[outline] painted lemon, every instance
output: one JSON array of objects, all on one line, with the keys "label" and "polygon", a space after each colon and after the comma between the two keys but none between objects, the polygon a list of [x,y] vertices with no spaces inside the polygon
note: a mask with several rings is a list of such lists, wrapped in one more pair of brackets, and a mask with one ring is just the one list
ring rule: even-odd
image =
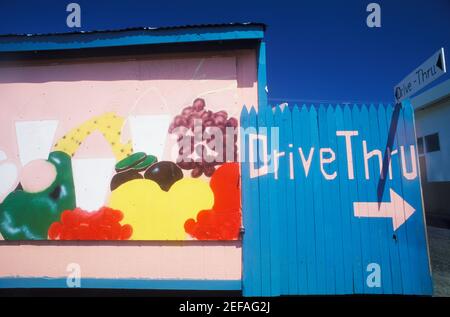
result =
[{"label": "painted lemon", "polygon": [[187,219],[196,217],[197,213],[201,210],[213,208],[214,200],[213,193],[208,183],[199,179],[185,178],[174,183],[168,192],[163,191],[157,183],[151,180],[145,179],[138,179],[127,182],[120,186],[111,193],[108,206],[114,209],[121,210],[124,214],[123,223],[130,224],[133,228],[132,240],[185,240],[187,235],[184,229],[184,224]]}]

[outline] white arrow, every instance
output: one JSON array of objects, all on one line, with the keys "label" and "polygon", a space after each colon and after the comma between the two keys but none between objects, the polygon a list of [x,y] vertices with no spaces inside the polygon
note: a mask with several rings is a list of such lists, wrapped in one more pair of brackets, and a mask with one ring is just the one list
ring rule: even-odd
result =
[{"label": "white arrow", "polygon": [[376,202],[353,202],[354,216],[357,217],[363,217],[386,218],[392,218],[393,226],[393,231],[397,230],[415,211],[415,209],[393,190],[390,188],[390,202],[384,202],[380,203]]}]

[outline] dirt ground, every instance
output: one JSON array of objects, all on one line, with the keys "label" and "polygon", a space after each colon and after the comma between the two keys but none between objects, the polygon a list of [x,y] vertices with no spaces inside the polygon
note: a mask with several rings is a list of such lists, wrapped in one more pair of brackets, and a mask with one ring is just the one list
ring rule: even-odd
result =
[{"label": "dirt ground", "polygon": [[428,226],[428,239],[430,252],[434,289],[433,296],[442,297],[450,297],[450,229],[439,228],[437,227]]}]

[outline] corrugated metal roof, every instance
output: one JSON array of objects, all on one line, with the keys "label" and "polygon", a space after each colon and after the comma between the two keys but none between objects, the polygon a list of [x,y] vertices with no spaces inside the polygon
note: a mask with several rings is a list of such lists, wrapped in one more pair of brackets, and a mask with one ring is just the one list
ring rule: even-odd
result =
[{"label": "corrugated metal roof", "polygon": [[49,36],[60,35],[62,36],[74,34],[77,35],[82,34],[105,33],[115,33],[131,31],[137,31],[144,30],[148,31],[169,30],[195,29],[212,28],[223,28],[240,26],[245,27],[261,27],[264,31],[267,27],[266,24],[257,22],[233,22],[231,23],[203,24],[184,25],[174,26],[151,27],[151,26],[132,27],[117,29],[88,30],[86,31],[61,32],[51,33],[22,33],[0,34],[0,38],[3,37],[14,37],[25,36],[29,37],[33,36]]},{"label": "corrugated metal roof", "polygon": [[33,51],[46,51],[112,47],[125,46],[148,45],[221,41],[242,40],[260,40],[264,37],[265,25],[261,23],[229,23],[227,24],[213,24],[191,25],[164,27],[138,27],[122,29],[87,31],[79,31],[68,33],[34,34],[13,34],[0,36],[0,53],[11,53]]}]

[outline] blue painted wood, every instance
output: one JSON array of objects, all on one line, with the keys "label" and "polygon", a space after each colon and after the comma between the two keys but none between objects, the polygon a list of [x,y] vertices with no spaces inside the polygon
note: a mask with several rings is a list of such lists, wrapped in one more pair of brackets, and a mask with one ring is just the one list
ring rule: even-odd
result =
[{"label": "blue painted wood", "polygon": [[[385,223],[384,232],[386,241],[388,245],[389,251],[391,281],[391,294],[402,294],[402,283],[401,268],[400,264],[398,242],[396,238],[394,238],[394,234],[392,226],[392,222],[389,218]],[[377,110],[378,121],[379,125],[379,145],[382,150],[383,158],[388,151],[386,147],[388,136],[389,127],[386,116],[386,106],[381,103]],[[385,197],[390,200],[390,189],[393,185],[389,172],[385,178],[386,183],[382,197]],[[384,293],[388,294],[388,290]]]},{"label": "blue painted wood", "polygon": [[[421,263],[421,258],[418,232],[416,228],[416,223],[422,220],[415,217],[420,213],[416,213],[418,208],[421,215],[421,203],[419,207],[413,202],[416,195],[420,195],[420,191],[416,193],[414,183],[406,178],[405,173],[413,171],[411,155],[413,155],[416,160],[414,165],[417,173],[415,179],[419,178],[418,170],[419,170],[417,157],[415,154],[415,148],[411,149],[410,146],[415,146],[415,137],[413,131],[408,131],[408,120],[406,112],[407,104],[402,102],[401,122],[402,124],[399,128],[402,141],[399,147],[405,151],[399,151],[404,153],[404,161],[401,154],[400,159],[401,171],[403,175],[402,179],[403,193],[403,198],[416,209],[415,213],[411,217],[403,226],[405,226],[407,233],[409,251],[409,255],[413,263],[411,263],[411,269],[414,274],[421,277],[413,280],[413,292],[423,291],[421,283],[422,277]],[[407,136],[412,132],[413,141]]]},{"label": "blue painted wood", "polygon": [[270,222],[271,230],[270,238],[271,266],[271,279],[272,295],[277,296],[282,294],[281,287],[281,281],[283,277],[281,273],[281,261],[282,255],[281,250],[281,246],[284,242],[281,236],[281,214],[279,206],[278,196],[280,193],[278,181],[274,179],[274,151],[279,152],[279,121],[275,121],[275,117],[279,117],[281,112],[278,106],[275,109],[275,115],[272,114],[272,107],[269,106],[270,110],[266,114],[266,119],[268,126],[275,128],[268,130],[269,138],[269,148],[271,153],[270,162],[270,166],[269,191],[267,194],[269,195]]},{"label": "blue painted wood", "polygon": [[[417,253],[415,247],[415,240],[413,227],[409,221],[408,221],[396,230],[398,234],[403,236],[406,242],[405,245],[407,250],[406,255],[402,260],[408,259],[408,275],[405,277],[404,282],[406,284],[404,289],[406,294],[415,294],[420,288],[420,284],[416,278],[411,278],[412,275],[416,276],[418,271],[417,266]],[[403,112],[404,110],[401,105],[401,110],[399,115],[398,124],[396,132],[397,141],[397,145],[396,149],[398,150],[397,159],[398,174],[400,175],[399,180],[401,191],[401,197],[405,198],[410,195],[408,192],[408,184],[405,180],[403,174],[402,165],[403,165],[400,153],[401,147],[405,147],[407,145],[405,133],[405,128]]]},{"label": "blue painted wood", "polygon": [[40,35],[32,36],[10,36],[0,37],[0,52],[40,51],[51,50],[60,50],[90,48],[113,47],[135,45],[161,44],[218,41],[250,39],[262,39],[264,35],[264,27],[256,25],[251,25],[247,26],[205,27],[199,27],[172,29],[127,30],[118,32],[101,32],[69,34]]},{"label": "blue painted wood", "polygon": [[[334,133],[336,138],[336,146],[337,151],[336,155],[336,159],[338,163],[337,169],[339,177],[339,208],[340,212],[338,216],[340,222],[342,239],[341,241],[343,269],[343,285],[341,290],[341,294],[353,294],[353,272],[358,270],[359,274],[361,269],[354,266],[354,243],[346,243],[346,241],[352,241],[359,240],[359,237],[352,237],[353,230],[351,221],[353,217],[352,210],[347,203],[350,201],[350,192],[348,174],[346,146],[345,140],[342,136],[336,137],[336,131],[351,131],[349,126],[344,125],[344,113],[341,106],[337,104],[335,111],[335,122],[336,124]],[[351,118],[347,121],[351,123]],[[347,111],[349,111],[348,106],[347,107]]]},{"label": "blue painted wood", "polygon": [[[362,289],[362,293],[373,293],[373,290],[367,286],[367,278],[368,274],[367,270],[367,266],[374,261],[372,254],[372,247],[370,243],[371,237],[370,227],[369,223],[371,219],[359,217],[358,220],[361,230],[361,239],[362,261],[361,263],[363,272]],[[355,157],[359,159],[354,161],[355,167],[355,181],[357,184],[357,195],[354,197],[353,202],[368,202],[367,189],[367,182],[365,179],[365,174],[364,163],[361,159],[363,157],[363,151],[361,142],[357,142],[354,148]],[[366,130],[365,126],[368,121],[367,107],[363,105],[360,107],[354,106],[352,110],[352,119],[355,130],[358,131],[359,135],[363,134]]]},{"label": "blue painted wood", "polygon": [[294,162],[294,147],[292,125],[292,117],[290,109],[286,107],[283,112],[283,119],[284,133],[282,146],[285,153],[284,160],[285,170],[286,170],[284,179],[285,185],[285,193],[284,197],[285,203],[285,211],[282,213],[285,219],[287,236],[286,244],[287,248],[288,272],[288,294],[293,295],[298,294],[298,266],[297,261],[298,257],[297,248],[297,223],[296,204],[297,198],[295,194],[295,173],[293,164]]},{"label": "blue painted wood", "polygon": [[[244,265],[244,295],[254,295],[263,293],[271,296],[303,294],[406,294],[431,295],[431,283],[418,176],[408,181],[402,173],[402,163],[399,154],[395,152],[399,146],[408,147],[406,154],[410,155],[409,146],[416,144],[413,129],[413,110],[406,108],[400,113],[397,132],[392,149],[385,149],[393,114],[392,106],[377,105],[345,107],[321,105],[281,110],[268,107],[260,111],[260,118],[251,122],[261,130],[262,125],[279,128],[279,138],[272,138],[274,132],[268,132],[270,148],[285,153],[279,159],[277,178],[272,164],[267,175],[242,183],[251,190],[243,189],[243,193],[253,193],[258,190],[257,201],[250,200],[249,206],[259,206],[259,215],[253,209],[247,213],[244,206],[244,220],[250,215],[251,219],[246,221],[257,234],[244,237],[244,256],[247,248],[253,242],[253,247],[247,256],[253,258],[251,273],[253,285],[247,287],[245,283],[249,281],[245,276],[249,267]],[[391,200],[391,188],[417,209],[415,214],[395,231],[391,217],[376,215],[376,203],[388,204]],[[394,151],[391,161],[391,173],[387,174],[386,185],[379,203],[377,190],[380,179],[379,153],[383,156],[386,151]],[[354,177],[349,172],[347,145],[343,136],[337,137],[336,130],[357,131],[358,135],[350,137]],[[320,149],[332,149],[336,159],[326,163],[321,171]],[[370,283],[373,272],[369,266],[376,263],[380,268],[381,286]],[[367,203],[367,215],[354,216],[354,202]],[[300,156],[300,147],[307,161],[310,149],[315,148],[307,175]],[[379,151],[364,164],[364,154],[375,150]],[[406,156],[404,165],[411,167],[411,156]],[[324,177],[337,172],[337,177]],[[243,163],[242,172],[246,171],[247,165]],[[264,281],[267,271],[271,278]],[[330,154],[326,151],[324,158],[329,158]],[[290,178],[292,168],[294,179]],[[270,163],[275,161],[273,154]]]},{"label": "blue painted wood", "polygon": [[[370,287],[367,281],[371,271],[369,271],[367,266],[372,263],[379,265],[381,270],[381,278],[386,275],[385,272],[388,268],[385,267],[381,257],[380,242],[380,236],[379,232],[380,228],[387,219],[381,218],[373,218],[369,217],[364,220],[369,228],[369,233],[367,236],[368,245],[370,246],[370,256],[369,261],[366,265],[366,284],[368,292],[372,294],[381,294],[382,292],[383,280],[381,283],[380,287]],[[374,155],[367,163],[368,175],[366,175],[366,171],[364,171],[365,178],[362,182],[364,187],[364,192],[365,198],[361,201],[370,202],[377,202],[377,192],[376,190],[380,172],[377,159]],[[372,118],[370,114],[370,110],[374,105],[364,105],[361,109],[361,115],[362,123],[360,131],[366,142],[367,154],[377,148],[372,136],[373,132],[373,129],[378,128],[377,118]]]},{"label": "blue painted wood", "polygon": [[335,269],[335,294],[345,294],[345,279],[344,266],[343,243],[342,220],[343,220],[340,201],[342,197],[340,196],[339,179],[343,176],[339,175],[339,170],[338,161],[336,160],[338,153],[337,154],[336,125],[336,117],[335,108],[330,104],[327,108],[327,133],[328,143],[335,156],[334,161],[328,164],[329,174],[336,173],[334,179],[326,181],[331,194],[329,200],[332,206],[329,211],[329,215],[331,222],[332,247],[333,251],[333,261]]},{"label": "blue painted wood", "polygon": [[[260,242],[261,246],[261,285],[262,289],[261,292],[262,296],[271,296],[271,254],[270,237],[271,233],[270,218],[270,208],[269,201],[270,197],[266,194],[269,192],[269,175],[261,175],[259,179],[259,192],[260,224],[261,230],[260,234],[261,240]],[[260,107],[258,117],[258,135],[268,138],[267,123],[266,117],[269,111],[271,115],[272,110],[267,106]],[[258,153],[259,151],[258,159],[259,163],[258,167],[261,167],[265,164],[264,157],[268,157],[268,148],[262,146],[262,143],[258,143]]]},{"label": "blue painted wood", "polygon": [[[398,242],[397,243],[399,251],[400,267],[402,282],[402,290],[403,294],[412,294],[410,261],[408,250],[408,243],[405,226],[395,231],[393,235]],[[395,136],[391,151],[393,152],[391,157],[392,175],[391,188],[403,197],[403,194],[401,169],[398,151],[398,127],[395,132]],[[397,125],[401,119],[396,120],[393,118],[396,110],[395,107],[389,104],[386,109],[387,126],[391,126],[393,120],[397,121]],[[396,150],[398,154],[394,154]]]},{"label": "blue painted wood", "polygon": [[[336,265],[329,265],[329,263],[336,263],[335,254],[336,252],[333,239],[334,233],[334,227],[333,216],[335,212],[335,207],[331,199],[333,192],[332,194],[331,182],[326,180],[323,172],[319,168],[319,176],[321,183],[321,190],[323,194],[323,208],[322,212],[323,216],[322,221],[324,233],[324,249],[325,253],[324,262],[326,263],[325,274],[325,294],[334,294],[336,290],[335,282],[336,270]],[[318,112],[319,140],[319,148],[328,148],[330,145],[330,141],[328,135],[328,124],[329,126],[326,107],[322,104],[320,104]],[[326,173],[331,173],[331,168],[328,167],[333,164],[327,164],[327,167],[323,168]],[[329,154],[326,155],[328,159]]]},{"label": "blue painted wood", "polygon": [[[393,237],[393,221],[389,218],[385,218],[380,230],[380,233],[382,258],[385,268],[382,277],[382,292],[386,294],[398,294],[399,279],[402,276],[398,270],[399,266],[398,261],[398,250],[395,239]],[[374,136],[378,148],[380,149],[382,157],[382,163],[386,153],[386,149],[388,129],[389,129],[386,125],[385,108],[384,104],[379,103],[371,114],[375,117],[378,124]],[[377,188],[382,181],[389,185],[390,183],[389,174],[384,180],[383,171],[380,171],[380,175],[377,175],[376,184]],[[389,190],[387,190],[385,185],[383,196],[391,202]],[[376,191],[377,198],[378,196],[378,187]],[[398,285],[394,286],[394,282]],[[383,170],[384,166],[381,167]]]},{"label": "blue painted wood", "polygon": [[[326,276],[327,264],[325,261],[326,252],[325,245],[325,240],[326,238],[324,228],[324,209],[323,200],[324,194],[322,190],[322,175],[317,168],[311,168],[311,176],[313,180],[313,190],[314,220],[316,252],[317,278],[317,294],[326,294]],[[315,107],[311,105],[309,112],[310,112],[311,132],[311,144],[315,144],[315,156],[312,164],[318,164],[318,154],[319,134],[319,117]]]},{"label": "blue painted wood", "polygon": [[[314,226],[314,222],[308,222],[308,214],[313,214],[312,206],[307,204],[310,200],[310,196],[307,196],[307,187],[306,176],[304,172],[298,150],[299,147],[306,148],[305,145],[309,137],[309,120],[302,120],[305,113],[299,109],[306,109],[305,105],[301,108],[296,105],[292,111],[293,154],[294,160],[294,174],[296,205],[295,211],[296,217],[296,224],[297,234],[296,238],[297,248],[297,272],[298,294],[309,294],[308,271],[308,264],[307,262],[310,256],[315,261],[315,255],[308,255],[309,247],[314,239],[311,233]],[[315,276],[315,272],[310,272],[311,276]],[[310,187],[309,193],[313,194]]]},{"label": "blue painted wood", "polygon": [[[141,279],[107,279],[81,278],[80,284],[80,288],[93,289],[136,289],[159,290],[233,290],[237,291],[241,290],[242,280],[186,280],[164,279],[157,280]],[[4,289],[29,288],[68,288],[66,278],[29,278],[7,277],[2,277],[0,280],[0,288]]]},{"label": "blue painted wood", "polygon": [[423,209],[422,194],[420,184],[420,171],[417,151],[416,136],[414,125],[414,111],[409,101],[408,99],[402,103],[403,107],[403,119],[405,131],[405,150],[407,170],[411,172],[415,169],[417,175],[412,179],[403,178],[403,183],[405,195],[404,198],[412,207],[416,209],[413,215],[407,220],[406,225],[411,226],[413,241],[413,245],[417,269],[420,279],[417,279],[420,289],[420,293],[430,295],[432,294],[432,284],[426,238],[426,229]]},{"label": "blue painted wood", "polygon": [[[318,286],[317,269],[316,240],[316,229],[314,198],[314,175],[310,168],[307,176],[305,171],[304,171],[300,180],[304,180],[305,185],[304,186],[305,208],[304,212],[306,220],[306,236],[302,237],[298,238],[304,240],[307,246],[307,270],[308,294],[319,294]],[[305,158],[308,159],[310,152],[315,145],[313,142],[313,135],[317,128],[317,119],[315,111],[309,111],[307,106],[303,105],[301,110],[302,142]],[[301,187],[299,190],[303,191]],[[314,161],[312,158],[312,164]]]},{"label": "blue painted wood", "polygon": [[[254,296],[261,296],[262,294],[261,250],[261,227],[259,205],[259,178],[252,178],[249,183],[250,185],[250,191],[251,195],[249,196],[251,208],[251,225],[249,226],[252,242],[251,241],[253,264],[249,269],[254,270],[253,293]],[[255,107],[251,107],[249,114],[249,127],[257,128],[257,115]],[[254,164],[256,169],[258,166],[258,146],[255,146],[253,155],[254,161],[250,160],[249,164]],[[256,134],[257,130],[256,129],[250,133]],[[249,234],[248,230],[245,234]]]},{"label": "blue painted wood", "polygon": [[[354,214],[352,206],[347,206],[347,211],[350,218],[352,243],[353,265],[353,292],[356,294],[362,294],[364,289],[365,277],[365,270],[362,265],[363,261],[361,223],[358,218],[354,217]],[[344,128],[349,131],[357,131],[358,128],[352,113],[358,111],[356,104],[351,109],[348,105],[344,107]],[[352,165],[353,167],[353,180],[349,176],[347,181],[349,200],[352,203],[358,199],[358,183],[355,179],[356,175],[356,171],[355,158]],[[355,157],[355,149],[356,143],[353,136],[350,140],[352,147],[352,153],[351,158]]]},{"label": "blue painted wood", "polygon": [[[369,178],[367,182],[367,190],[368,202],[377,202],[377,186],[379,181],[380,181],[381,169],[380,165],[383,160],[383,154],[381,150],[384,145],[380,144],[378,133],[379,127],[377,113],[377,106],[370,104],[367,108],[368,114],[367,129],[365,132],[365,136],[367,143],[367,152],[370,153],[371,151],[378,150],[380,155],[379,157],[374,156],[368,160],[369,174]],[[373,257],[376,264],[380,265],[381,271],[381,286],[373,288],[374,293],[381,294],[385,291],[391,295],[392,291],[391,274],[389,264],[389,252],[387,246],[384,230],[386,224],[391,219],[387,218],[377,218],[375,219],[370,219],[369,222],[371,230],[371,244],[374,255]]]},{"label": "blue painted wood", "polygon": [[[280,266],[281,276],[283,277],[281,280],[281,290],[282,294],[287,295],[289,294],[289,282],[291,278],[289,275],[289,271],[288,238],[289,240],[288,231],[288,217],[286,216],[287,210],[287,204],[285,192],[286,190],[286,180],[289,174],[286,156],[287,131],[285,118],[282,111],[277,111],[275,115],[275,121],[280,128],[279,131],[280,136],[279,146],[280,156],[278,160],[277,178],[275,180],[278,186],[277,195],[279,219],[279,225],[278,229],[281,240],[280,253],[281,251]],[[286,107],[285,111],[290,111]]]},{"label": "blue painted wood", "polygon": [[[252,268],[254,264],[253,253],[253,240],[258,238],[252,234],[252,215],[251,198],[252,194],[249,175],[250,171],[249,161],[248,144],[249,137],[247,133],[243,132],[241,136],[240,152],[241,168],[241,182],[242,186],[241,191],[241,195],[243,215],[243,227],[248,229],[248,231],[244,231],[243,238],[243,295],[248,296],[253,295],[254,289],[255,272]],[[241,112],[240,121],[240,126],[244,131],[249,128],[249,116],[247,108],[244,106]]]}]

